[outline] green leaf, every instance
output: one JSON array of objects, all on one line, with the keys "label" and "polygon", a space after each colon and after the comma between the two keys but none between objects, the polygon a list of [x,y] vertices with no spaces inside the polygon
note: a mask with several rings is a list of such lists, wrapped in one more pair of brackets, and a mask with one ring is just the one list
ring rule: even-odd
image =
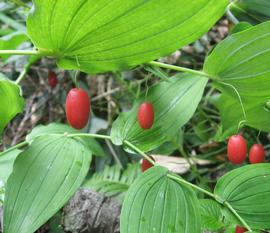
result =
[{"label": "green leaf", "polygon": [[24,105],[24,100],[21,96],[20,94],[20,90],[19,86],[14,83],[10,81],[0,74],[0,97],[1,101],[0,108],[0,134],[1,134],[6,125],[19,113],[23,111]]},{"label": "green leaf", "polygon": [[[36,127],[27,135],[26,140],[30,142],[32,140],[36,137],[41,135],[54,134],[63,134],[65,133],[76,134],[81,132],[75,129],[74,129],[67,125],[58,123],[51,123],[51,124],[44,126],[45,125],[40,125]],[[97,156],[106,156],[106,153],[97,141],[93,138],[86,137],[88,138],[82,138],[82,139],[86,144],[93,154]]]},{"label": "green leaf", "polygon": [[213,200],[209,199],[201,199],[200,202],[200,210],[202,222],[202,228],[205,230],[209,230],[214,231],[222,228],[224,225],[222,221],[223,216],[222,213],[222,209],[220,205],[220,204]]},{"label": "green leaf", "polygon": [[106,166],[104,170],[104,171],[93,174],[93,176],[88,180],[84,183],[83,187],[89,188],[98,192],[104,193],[106,196],[113,197],[111,196],[117,197],[117,199],[121,201],[124,195],[123,195],[138,176],[141,173],[140,166],[137,162],[137,164],[129,164],[126,170],[122,171],[122,169],[117,165],[111,166],[113,167]]},{"label": "green leaf", "polygon": [[27,233],[34,232],[60,209],[71,197],[79,187],[83,181],[89,169],[91,158],[91,151],[82,143],[78,140],[73,139],[63,136],[41,136],[34,140],[30,147],[18,156],[15,162],[13,172],[9,178],[7,183],[5,200],[4,205],[4,233]]},{"label": "green leaf", "polygon": [[148,151],[154,149],[163,143],[173,138],[179,131],[182,126],[187,123],[194,113],[202,97],[203,92],[208,80],[203,77],[186,74],[179,74],[174,77],[169,79],[169,82],[161,82],[149,89],[147,97],[147,100],[153,104],[155,113],[155,119],[153,127],[149,130],[142,130],[137,121],[137,109],[140,104],[145,101],[145,93],[143,93],[139,99],[134,103],[133,107],[129,112],[121,114],[118,119],[114,122],[111,133],[113,143],[120,146],[126,139],[144,151]]},{"label": "green leaf", "polygon": [[230,34],[232,34],[240,32],[248,29],[252,27],[252,25],[250,23],[246,22],[241,22],[237,24],[231,29]]},{"label": "green leaf", "polygon": [[21,152],[21,150],[18,150],[17,149],[1,154],[0,159],[0,181],[3,181],[5,184],[13,169],[13,164],[16,158]]},{"label": "green leaf", "polygon": [[176,50],[196,40],[206,33],[224,13],[229,0],[198,0],[194,1],[184,0],[159,0],[158,2],[149,0],[134,0],[130,1],[122,0],[115,1],[105,0],[82,0],[72,1],[60,0],[54,1],[34,0],[34,6],[28,18],[27,23],[28,33],[36,47],[43,51],[48,50],[52,52],[58,60],[58,65],[65,69],[77,69],[85,72],[96,73],[126,69],[133,67],[171,53]]},{"label": "green leaf", "polygon": [[270,228],[270,164],[255,164],[251,165],[248,165],[234,170],[228,173],[221,178],[217,183],[214,193],[220,197],[223,201],[227,201],[237,212],[251,227],[255,229],[259,229]]},{"label": "green leaf", "polygon": [[[270,111],[265,108],[266,103],[270,100],[270,81],[269,77],[270,73],[270,65],[269,61],[270,51],[270,35],[269,31],[270,25],[270,21],[265,23],[255,26],[242,32],[231,35],[217,46],[207,59],[204,68],[205,72],[218,79],[214,86],[221,90],[226,97],[222,97],[221,104],[222,112],[228,112],[223,119],[227,120],[222,125],[228,125],[230,121],[234,123],[233,127],[236,128],[239,122],[245,119],[237,92],[240,96],[246,112],[247,120],[245,124],[258,130],[270,132],[270,126],[269,122],[270,116]],[[226,106],[222,103],[225,98],[226,100]],[[237,108],[236,106],[235,102],[239,103]]]},{"label": "green leaf", "polygon": [[270,20],[270,4],[269,0],[238,0],[236,3],[232,4],[231,8],[230,9],[233,14],[240,20],[249,22],[253,24],[257,24]]},{"label": "green leaf", "polygon": [[121,233],[155,233],[160,232],[164,233],[183,232],[197,233],[201,232],[200,216],[198,199],[193,191],[187,187],[179,184],[167,177],[167,169],[160,167],[153,167],[139,177],[130,188],[126,196],[122,209],[120,223],[120,229]]}]

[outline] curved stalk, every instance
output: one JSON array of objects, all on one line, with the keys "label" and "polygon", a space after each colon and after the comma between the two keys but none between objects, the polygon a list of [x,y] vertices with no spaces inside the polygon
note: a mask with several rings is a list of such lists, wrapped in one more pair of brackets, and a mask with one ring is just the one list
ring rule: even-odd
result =
[{"label": "curved stalk", "polygon": [[172,65],[167,64],[159,62],[153,61],[152,61],[148,63],[150,65],[162,68],[173,70],[181,72],[185,72],[201,76],[206,77],[210,79],[216,79],[203,72],[204,71],[199,71],[183,67]]},{"label": "curved stalk", "polygon": [[166,176],[178,182],[179,183],[187,185],[191,187],[192,188],[204,193],[208,196],[209,196],[219,203],[221,204],[230,210],[234,215],[243,225],[243,226],[247,228],[249,232],[252,232],[251,228],[249,226],[245,221],[235,210],[227,201],[223,202],[221,198],[218,196],[204,189],[185,180],[180,178],[179,176],[173,174],[169,174]]}]

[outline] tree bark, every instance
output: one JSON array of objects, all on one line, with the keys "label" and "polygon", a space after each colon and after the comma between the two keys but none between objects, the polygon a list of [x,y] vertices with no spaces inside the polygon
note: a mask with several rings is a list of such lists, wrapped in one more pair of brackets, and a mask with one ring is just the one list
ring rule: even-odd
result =
[{"label": "tree bark", "polygon": [[101,194],[88,189],[80,189],[64,208],[63,211],[63,224],[64,230],[69,232],[76,233],[120,233],[120,215],[121,205],[116,201]]}]

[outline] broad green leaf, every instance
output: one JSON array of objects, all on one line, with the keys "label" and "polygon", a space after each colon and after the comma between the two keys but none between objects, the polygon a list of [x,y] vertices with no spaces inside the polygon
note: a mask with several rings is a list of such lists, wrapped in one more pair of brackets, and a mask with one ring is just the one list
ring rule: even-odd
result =
[{"label": "broad green leaf", "polygon": [[34,6],[27,20],[27,27],[28,33],[36,47],[42,51],[47,50],[51,51],[58,60],[58,65],[65,69],[76,69],[90,73],[98,73],[108,71],[112,71],[130,68],[155,59],[168,54],[196,40],[206,33],[224,13],[229,0],[198,0],[194,1],[186,0],[160,0],[156,1],[146,0],[131,0],[133,1],[121,0],[114,1],[108,0],[46,0],[34,0]]},{"label": "broad green leaf", "polygon": [[247,21],[253,24],[257,24],[270,20],[270,4],[269,0],[238,0],[236,3],[232,4],[230,9],[235,16],[240,20],[243,21]]},{"label": "broad green leaf", "polygon": [[34,140],[27,150],[19,155],[14,164],[13,172],[7,182],[4,206],[4,233],[31,233],[35,231],[59,210],[71,197],[79,187],[83,181],[89,169],[91,158],[91,152],[81,141],[62,136],[41,136]]},{"label": "broad green leaf", "polygon": [[17,149],[10,151],[5,153],[5,152],[1,154],[0,159],[0,181],[3,181],[5,184],[13,169],[13,164],[16,158],[21,152],[21,150],[18,150]]},{"label": "broad green leaf", "polygon": [[[40,125],[36,127],[27,135],[26,140],[29,141],[33,140],[36,137],[41,135],[52,134],[62,134],[67,133],[74,134],[79,133],[81,132],[75,129],[74,129],[67,125],[58,123],[51,123],[51,124],[44,126],[45,125]],[[86,137],[88,138],[82,138],[82,139],[86,144],[95,156],[106,156],[106,153],[97,141],[93,138],[92,138]]]},{"label": "broad green leaf", "polygon": [[[17,32],[1,37],[0,38],[0,50],[7,50],[16,49],[19,45],[28,40],[29,40],[27,36],[24,32]],[[0,55],[0,60],[2,59],[6,60],[9,56],[10,55]]]},{"label": "broad green leaf", "polygon": [[179,184],[167,177],[167,169],[160,167],[153,167],[139,177],[130,188],[126,195],[122,209],[120,223],[120,229],[121,233],[155,233],[160,232],[164,233],[181,232],[200,233],[201,231],[199,205],[198,200],[194,192],[187,187]]},{"label": "broad green leaf", "polygon": [[137,164],[129,164],[126,170],[123,171],[118,165],[115,165],[111,167],[107,166],[105,167],[104,171],[93,174],[93,176],[83,184],[83,187],[89,188],[98,192],[104,193],[107,196],[112,196],[117,197],[117,199],[121,201],[124,195],[123,195],[138,176],[141,173],[140,166],[137,162]]},{"label": "broad green leaf", "polygon": [[250,23],[246,22],[241,22],[237,24],[231,29],[230,34],[232,34],[240,32],[248,29],[252,27],[252,25]]},{"label": "broad green leaf", "polygon": [[24,105],[24,101],[21,95],[20,94],[20,88],[14,83],[5,78],[0,73],[0,97],[1,101],[0,108],[0,134],[1,134],[6,125],[19,113],[23,111]]},{"label": "broad green leaf", "polygon": [[223,226],[224,228],[224,224],[222,221],[223,216],[222,213],[222,208],[220,205],[220,204],[213,200],[209,199],[201,199],[200,202],[200,210],[202,222],[202,228],[205,230],[209,230],[214,231],[222,228]]},{"label": "broad green leaf", "polygon": [[270,228],[270,164],[258,164],[248,165],[234,170],[228,173],[221,178],[217,183],[214,193],[220,197],[223,201],[227,201],[237,212],[251,227],[255,229],[259,229]]},{"label": "broad green leaf", "polygon": [[155,113],[155,119],[153,127],[149,130],[144,130],[140,128],[137,119],[137,109],[140,104],[145,101],[145,93],[143,93],[139,99],[134,103],[133,107],[129,112],[121,114],[118,119],[114,122],[111,134],[113,141],[116,145],[121,145],[125,139],[129,141],[144,151],[148,151],[155,148],[174,137],[179,131],[182,126],[187,123],[194,113],[202,97],[203,92],[208,80],[207,78],[185,74],[179,74],[174,77],[169,79],[169,82],[161,82],[149,89],[147,97],[147,101],[149,101],[153,104]]},{"label": "broad green leaf", "polygon": [[[225,108],[225,104],[221,103],[222,112],[230,112],[224,117],[227,121],[224,125],[228,125],[228,121],[234,122],[238,122],[232,127],[236,128],[239,122],[244,119],[244,115],[240,103],[239,97],[236,93],[240,95],[242,101],[247,115],[247,122],[244,124],[260,130],[270,132],[270,126],[269,122],[270,116],[270,112],[265,107],[266,103],[270,100],[270,81],[269,77],[270,73],[270,64],[269,60],[270,52],[270,21],[253,27],[242,32],[231,35],[217,46],[207,59],[204,68],[205,72],[212,76],[217,78],[215,86],[222,91],[224,95],[229,96],[235,100],[228,100],[228,97],[224,97],[228,102]],[[235,105],[237,101],[239,103],[237,108]],[[228,108],[230,104],[232,108]]]}]

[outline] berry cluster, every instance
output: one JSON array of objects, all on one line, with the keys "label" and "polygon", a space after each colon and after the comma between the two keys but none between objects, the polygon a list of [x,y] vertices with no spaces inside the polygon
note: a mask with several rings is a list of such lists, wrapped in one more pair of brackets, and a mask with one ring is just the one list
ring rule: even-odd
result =
[{"label": "berry cluster", "polygon": [[[247,145],[246,141],[243,136],[238,134],[239,135],[234,135],[230,137],[228,142],[227,149],[228,159],[234,164],[241,164],[246,160],[247,150]],[[264,162],[265,158],[265,152],[264,147],[260,144],[253,144],[250,149],[249,154],[249,160],[250,164],[260,163]]]}]

